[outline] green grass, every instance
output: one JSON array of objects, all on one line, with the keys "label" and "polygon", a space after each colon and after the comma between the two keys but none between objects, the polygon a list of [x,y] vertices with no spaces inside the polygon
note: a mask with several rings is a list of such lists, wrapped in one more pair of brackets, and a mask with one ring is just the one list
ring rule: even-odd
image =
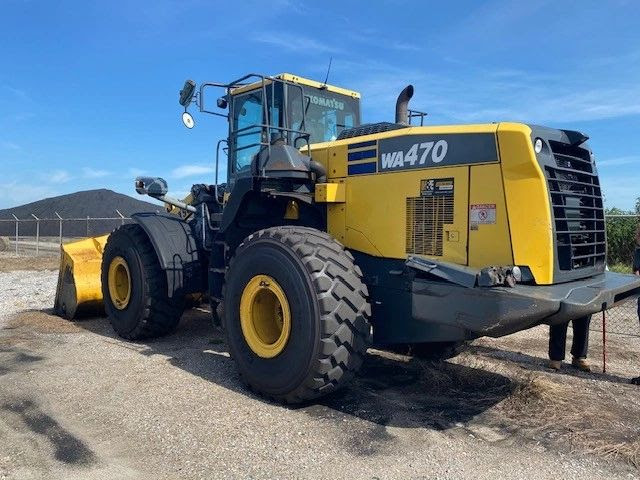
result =
[{"label": "green grass", "polygon": [[614,272],[623,273],[628,273],[626,274],[632,273],[632,268],[630,264],[622,263],[613,263],[615,264],[608,265],[609,270]]}]

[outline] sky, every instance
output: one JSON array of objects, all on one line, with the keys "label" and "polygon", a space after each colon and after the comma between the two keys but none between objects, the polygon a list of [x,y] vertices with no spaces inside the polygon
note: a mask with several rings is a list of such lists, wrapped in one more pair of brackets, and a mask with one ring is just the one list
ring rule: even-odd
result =
[{"label": "sky", "polygon": [[184,80],[228,82],[252,72],[270,74],[288,72],[323,81],[331,58],[330,83],[362,92],[362,121],[392,121],[396,96],[407,83],[416,86],[411,107],[428,112],[428,125],[514,121],[578,130],[590,136],[608,206],[631,210],[640,191],[640,2],[633,0],[583,1],[388,1],[298,1],[288,0],[217,2],[200,0],[108,1],[68,1],[0,0],[0,209],[55,195],[94,188],[108,188],[134,196],[133,179],[140,174],[164,177],[174,195],[186,195],[192,183],[212,183],[216,141],[227,136],[225,119],[193,112],[197,126],[189,131],[182,125],[178,94]]}]

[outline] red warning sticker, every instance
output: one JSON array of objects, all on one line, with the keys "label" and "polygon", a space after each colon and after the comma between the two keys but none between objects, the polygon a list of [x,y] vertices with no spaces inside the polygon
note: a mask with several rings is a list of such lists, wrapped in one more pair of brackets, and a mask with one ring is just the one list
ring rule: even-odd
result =
[{"label": "red warning sticker", "polygon": [[471,204],[470,207],[470,224],[496,224],[496,204]]}]

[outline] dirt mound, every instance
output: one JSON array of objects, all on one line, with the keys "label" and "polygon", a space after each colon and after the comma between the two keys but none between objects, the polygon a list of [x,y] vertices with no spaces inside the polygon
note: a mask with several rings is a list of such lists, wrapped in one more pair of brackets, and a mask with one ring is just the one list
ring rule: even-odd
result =
[{"label": "dirt mound", "polygon": [[[127,217],[136,212],[144,212],[163,211],[163,206],[139,200],[130,196],[105,189],[98,189],[72,193],[49,198],[7,209],[0,210],[0,219],[13,219],[13,215],[22,220],[29,220],[20,223],[20,235],[33,236],[36,232],[36,223],[33,219],[32,214],[41,219],[40,226],[40,236],[59,236],[59,223],[56,213],[64,219],[78,219],[80,220],[63,222],[63,236],[75,236],[99,235],[109,232],[121,224],[121,220],[98,220],[84,221],[87,217],[100,219],[105,218],[119,218],[118,211]],[[11,222],[0,222],[0,235],[10,236],[15,234],[15,224]]]}]

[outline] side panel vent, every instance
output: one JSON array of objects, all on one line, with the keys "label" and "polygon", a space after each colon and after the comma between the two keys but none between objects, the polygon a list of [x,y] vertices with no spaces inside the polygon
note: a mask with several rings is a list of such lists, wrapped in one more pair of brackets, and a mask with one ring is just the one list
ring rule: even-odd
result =
[{"label": "side panel vent", "polygon": [[437,195],[406,198],[406,253],[439,256],[443,256],[443,245],[444,225],[454,223],[454,204],[453,189],[450,195]]}]

